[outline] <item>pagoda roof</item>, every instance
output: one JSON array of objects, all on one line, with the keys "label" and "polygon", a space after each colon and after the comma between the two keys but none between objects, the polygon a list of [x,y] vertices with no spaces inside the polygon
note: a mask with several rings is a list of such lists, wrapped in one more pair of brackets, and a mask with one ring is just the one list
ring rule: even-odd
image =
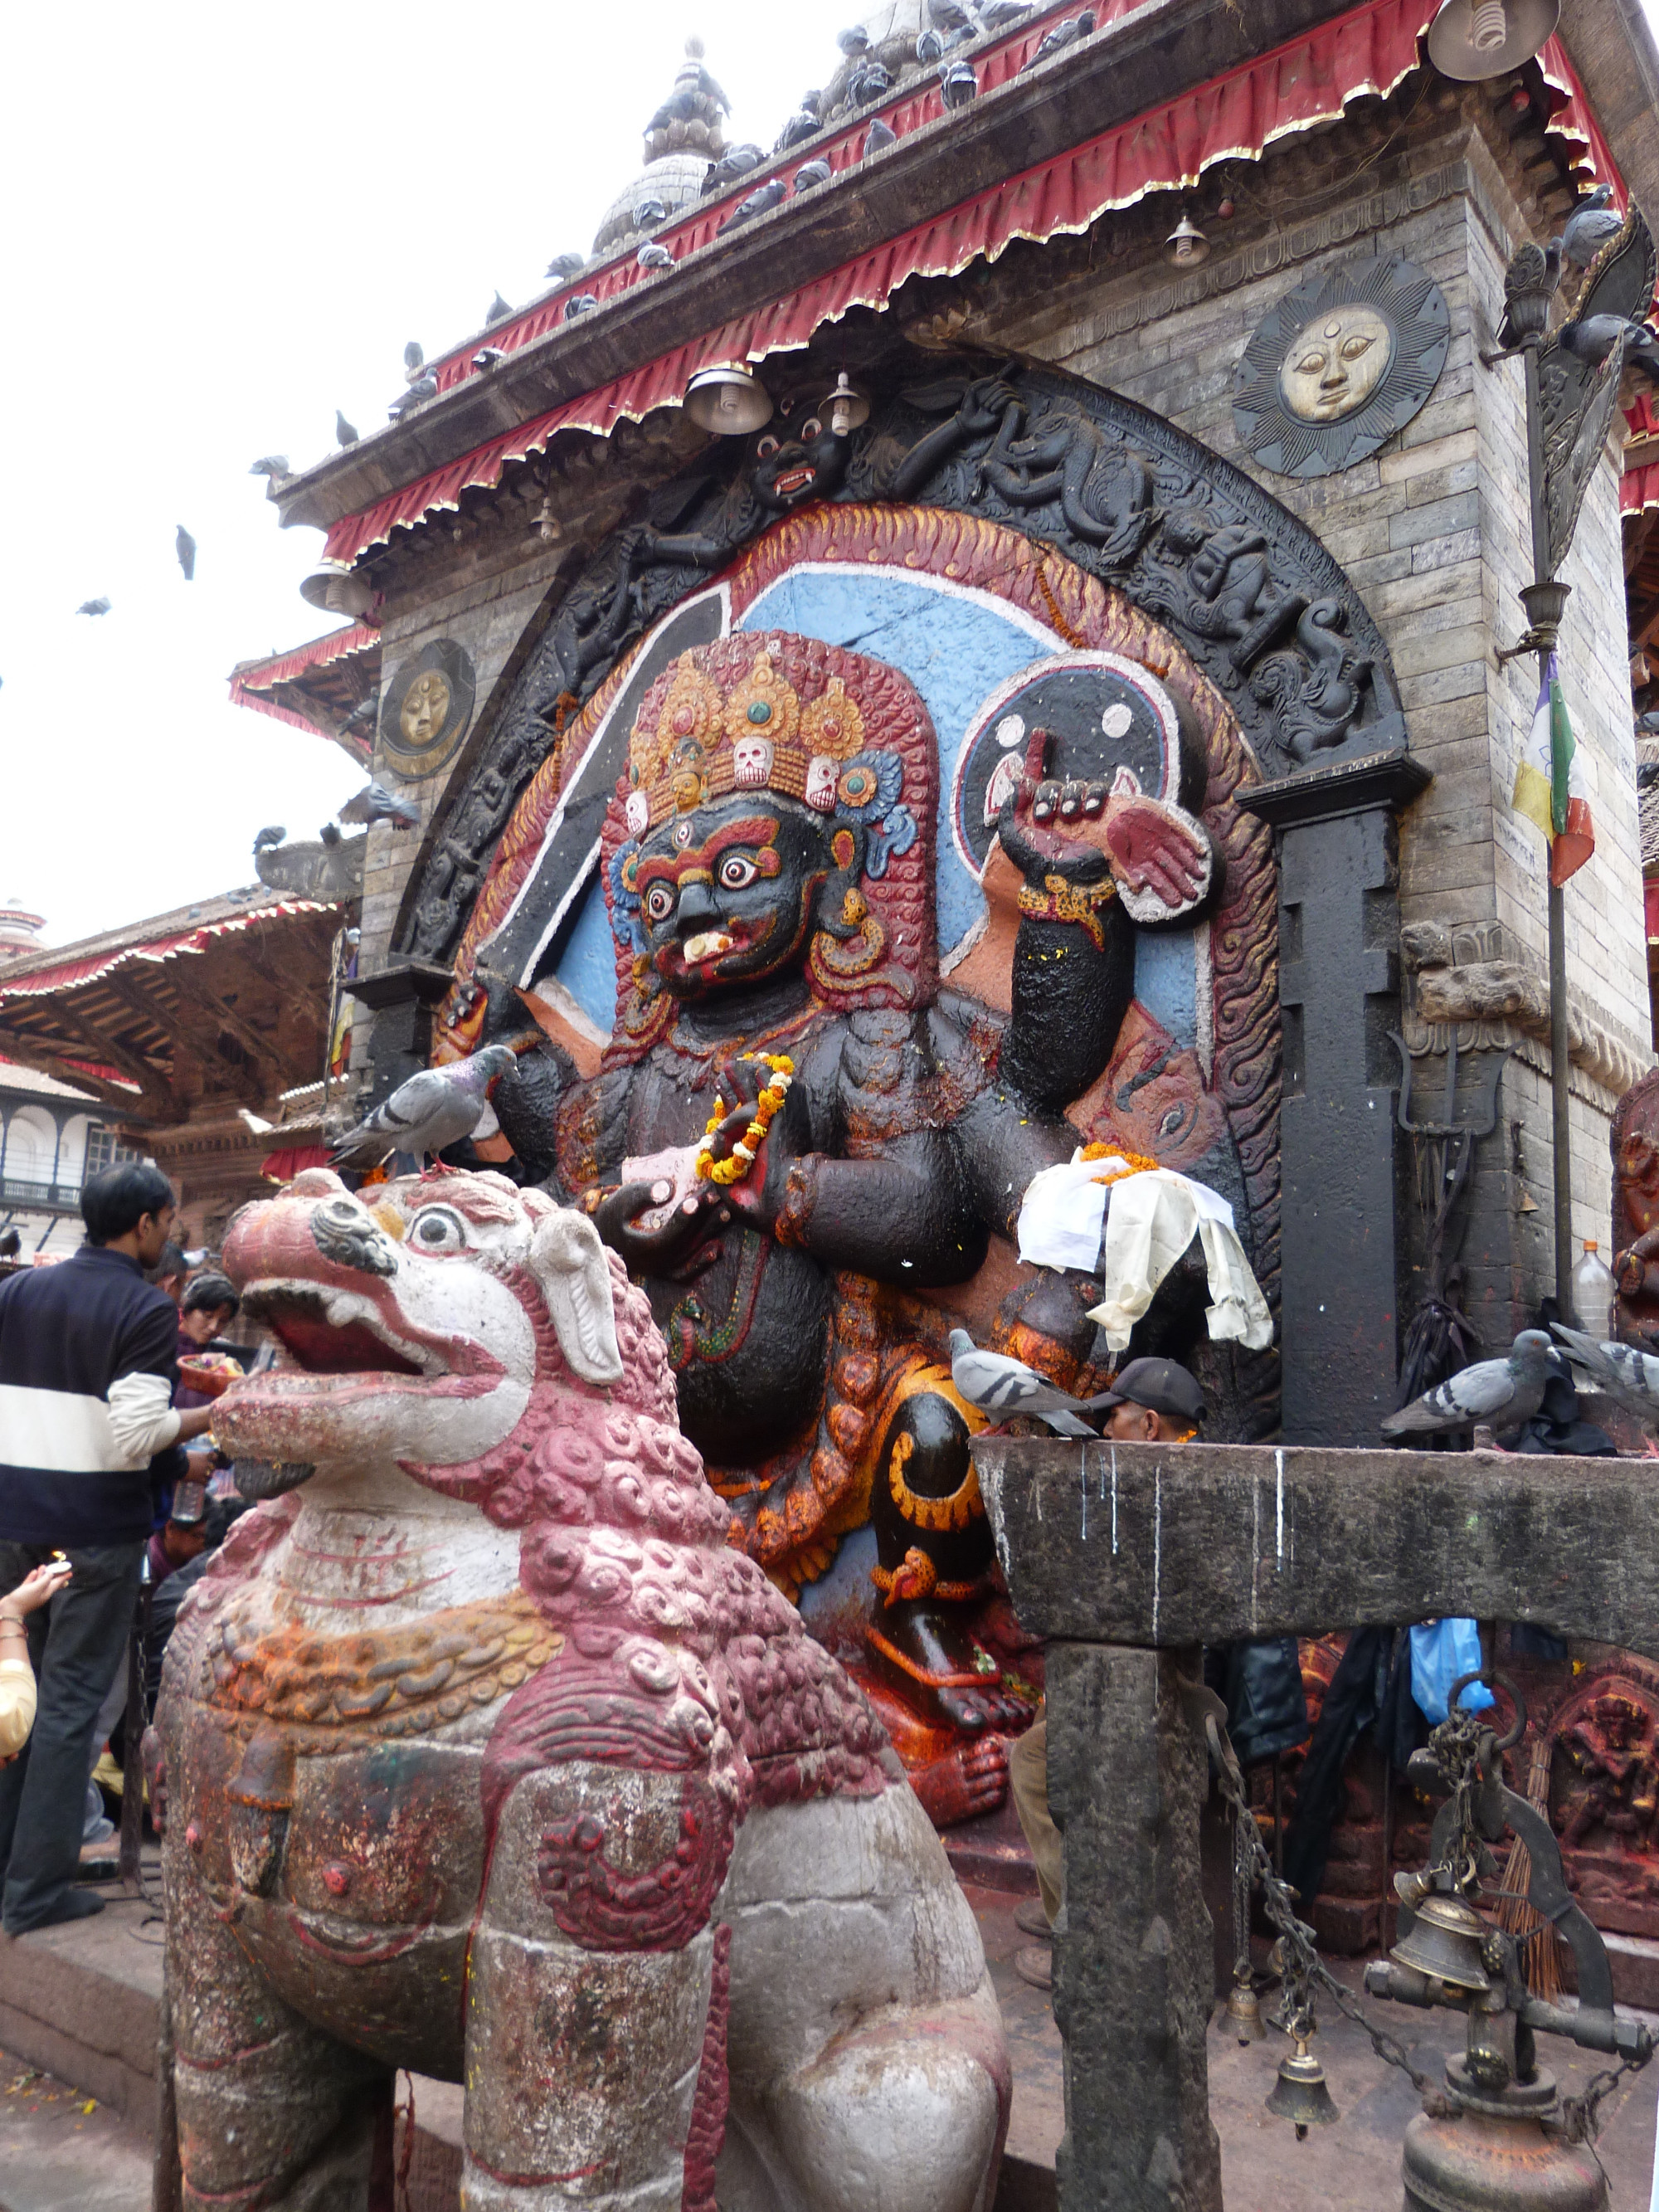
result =
[{"label": "pagoda roof", "polygon": [[374,731],[372,717],[352,722],[356,709],[378,691],[381,664],[380,632],[377,627],[361,622],[267,658],[238,663],[229,678],[231,702],[261,712],[291,726],[325,736],[340,745],[359,766],[368,767],[372,757]]},{"label": "pagoda roof", "polygon": [[[1032,66],[1038,45],[1066,9],[1046,8],[1011,32],[968,47],[981,89],[970,106],[946,112],[935,79],[925,76],[746,173],[733,188],[654,231],[676,265],[642,271],[631,251],[586,270],[482,335],[501,358],[479,369],[473,337],[431,364],[441,389],[433,400],[273,489],[283,522],[325,526],[327,556],[347,562],[427,513],[454,507],[467,487],[495,483],[505,463],[540,449],[561,428],[607,434],[617,422],[678,403],[697,368],[805,347],[816,330],[860,307],[881,307],[911,276],[951,276],[1013,242],[1085,231],[1104,210],[1194,184],[1206,168],[1340,117],[1349,100],[1389,92],[1420,64],[1419,46],[1440,0],[1373,0],[1341,12],[1324,0],[1261,0],[1252,9],[1212,9],[1208,0],[1106,0],[1097,30]],[[1539,57],[1553,102],[1549,125],[1577,170],[1620,183],[1619,164],[1559,37]],[[720,228],[741,198],[816,157],[830,161],[832,177],[735,229]],[[1659,186],[1659,132],[1638,115],[1621,136]],[[869,125],[879,114],[897,142],[866,155]],[[563,319],[572,296],[586,292],[599,303],[572,322]],[[1601,75],[1609,71],[1605,38],[1592,46]]]}]

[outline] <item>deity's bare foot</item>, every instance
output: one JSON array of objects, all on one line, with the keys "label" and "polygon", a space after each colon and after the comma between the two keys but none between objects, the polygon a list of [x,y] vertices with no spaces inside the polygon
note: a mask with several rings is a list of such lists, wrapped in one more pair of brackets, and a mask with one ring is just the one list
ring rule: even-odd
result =
[{"label": "deity's bare foot", "polygon": [[1005,1691],[997,1662],[966,1629],[957,1606],[915,1599],[884,1607],[865,1632],[871,1667],[920,1718],[973,1737],[992,1730],[1018,1732],[1031,1717],[1028,1702]]},{"label": "deity's bare foot", "polygon": [[989,1735],[957,1745],[948,1753],[910,1771],[908,1779],[934,1828],[943,1828],[994,1810],[1006,1798],[1008,1781],[1007,1746],[1000,1736]]}]

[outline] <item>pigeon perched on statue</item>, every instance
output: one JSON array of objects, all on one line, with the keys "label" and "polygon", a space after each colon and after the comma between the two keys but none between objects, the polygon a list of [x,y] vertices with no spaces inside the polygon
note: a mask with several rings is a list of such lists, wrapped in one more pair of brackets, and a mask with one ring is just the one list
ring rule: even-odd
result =
[{"label": "pigeon perched on statue", "polygon": [[1659,384],[1659,338],[1649,325],[1615,314],[1600,313],[1574,319],[1562,325],[1558,339],[1563,349],[1588,366],[1597,368],[1610,360],[1616,349],[1623,348],[1619,370],[1632,365],[1641,369],[1650,380]]},{"label": "pigeon perched on statue", "polygon": [[338,810],[337,820],[349,824],[369,824],[387,819],[403,826],[416,827],[420,823],[420,809],[414,801],[391,793],[376,778]]},{"label": "pigeon perched on statue", "polygon": [[197,542],[183,525],[176,526],[175,552],[185,581],[193,580]]},{"label": "pigeon perched on statue", "polygon": [[1552,1326],[1571,1365],[1591,1387],[1607,1392],[1650,1427],[1659,1423],[1659,1358],[1630,1346],[1611,1341],[1599,1341],[1591,1335],[1556,1322]]},{"label": "pigeon perched on statue", "polygon": [[1597,252],[1623,228],[1623,219],[1611,205],[1612,193],[1610,185],[1602,184],[1581,200],[1564,227],[1560,240],[1566,258],[1580,269],[1587,269]]},{"label": "pigeon perched on statue", "polygon": [[376,1167],[395,1151],[423,1161],[472,1135],[485,1115],[490,1086],[515,1064],[515,1054],[509,1046],[488,1046],[465,1060],[413,1074],[355,1127],[343,1134],[331,1148],[334,1164],[365,1170]]},{"label": "pigeon perched on statue", "polygon": [[258,459],[249,467],[248,474],[266,476],[268,482],[268,492],[273,489],[276,482],[286,479],[292,473],[287,455],[267,455]]},{"label": "pigeon perched on statue", "polygon": [[1002,1419],[1022,1413],[1039,1418],[1059,1434],[1093,1438],[1097,1433],[1081,1416],[1087,1409],[1084,1403],[1057,1388],[1035,1370],[1016,1358],[978,1348],[964,1329],[954,1328],[948,1337],[953,1385],[968,1403]]},{"label": "pigeon perched on statue", "polygon": [[1390,1438],[1470,1431],[1478,1425],[1488,1426],[1497,1434],[1515,1433],[1540,1410],[1547,1382],[1559,1370],[1559,1358],[1546,1332],[1529,1328],[1517,1334],[1506,1359],[1482,1361],[1462,1370],[1380,1422],[1382,1434]]},{"label": "pigeon perched on statue", "polygon": [[488,328],[501,321],[510,318],[515,311],[497,289],[494,294],[484,319],[484,327]]}]

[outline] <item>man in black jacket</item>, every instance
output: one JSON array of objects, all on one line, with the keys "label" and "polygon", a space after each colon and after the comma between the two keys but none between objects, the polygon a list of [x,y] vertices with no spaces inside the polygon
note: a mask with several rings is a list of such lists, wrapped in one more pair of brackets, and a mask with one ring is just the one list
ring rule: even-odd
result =
[{"label": "man in black jacket", "polygon": [[126,1647],[151,1519],[151,1459],[208,1429],[211,1408],[179,1413],[169,1403],[176,1375],[177,1310],[143,1275],[160,1258],[175,1214],[172,1187],[154,1165],[128,1162],[89,1179],[81,1198],[88,1241],[66,1263],[14,1274],[0,1285],[0,1587],[10,1588],[56,1552],[67,1553],[74,1571],[68,1587],[29,1620],[29,1650],[40,1685],[35,1729],[21,1756],[0,1776],[0,1923],[10,1935],[97,1912],[102,1900],[75,1887],[94,1723]]}]

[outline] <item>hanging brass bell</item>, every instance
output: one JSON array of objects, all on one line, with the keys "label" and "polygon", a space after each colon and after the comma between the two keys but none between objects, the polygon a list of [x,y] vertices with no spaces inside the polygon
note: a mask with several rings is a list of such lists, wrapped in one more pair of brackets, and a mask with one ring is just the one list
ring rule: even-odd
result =
[{"label": "hanging brass bell", "polygon": [[1234,1982],[1224,2003],[1224,2014],[1227,2026],[1242,2046],[1265,2038],[1266,2029],[1250,1971],[1247,1965],[1235,1968]]},{"label": "hanging brass bell", "polygon": [[1305,2140],[1310,2125],[1332,2124],[1340,2117],[1329,2094],[1322,2064],[1309,2053],[1307,2036],[1297,2035],[1295,2053],[1280,2060],[1276,2084],[1266,2100],[1266,2109],[1275,2116],[1292,2121],[1297,2142]]},{"label": "hanging brass bell", "polygon": [[1390,1956],[1401,1965],[1455,1988],[1485,1994],[1491,1984],[1481,1959],[1481,1945],[1487,1930],[1486,1922],[1461,1898],[1436,1892],[1423,1898],[1416,1907],[1413,1924],[1406,1936],[1391,1948]]}]

